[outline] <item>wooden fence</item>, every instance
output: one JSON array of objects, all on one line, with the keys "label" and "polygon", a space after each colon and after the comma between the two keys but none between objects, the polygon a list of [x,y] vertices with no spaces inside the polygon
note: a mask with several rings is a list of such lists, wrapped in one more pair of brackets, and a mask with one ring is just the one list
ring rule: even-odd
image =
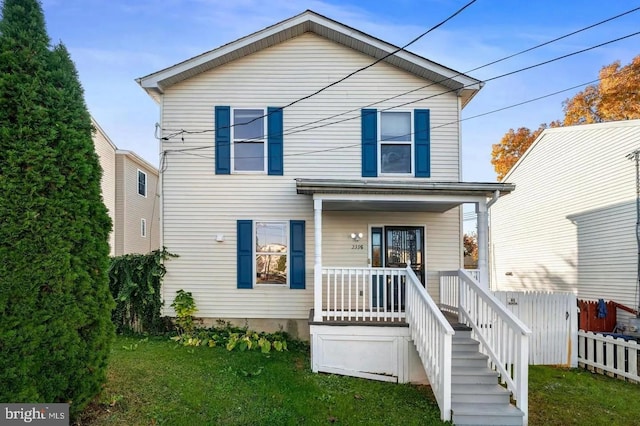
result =
[{"label": "wooden fence", "polygon": [[574,293],[526,292],[505,291],[498,291],[493,294],[523,322],[531,329],[532,333],[529,337],[529,365],[562,365],[576,367],[578,363],[577,345],[578,341],[577,334],[577,299]]},{"label": "wooden fence", "polygon": [[612,301],[605,302],[606,310],[605,316],[598,315],[598,302],[587,300],[578,300],[579,314],[579,330],[610,333],[614,331],[617,325],[617,313],[618,309],[622,310],[636,316],[638,315],[637,311],[622,304]]},{"label": "wooden fence", "polygon": [[636,383],[640,383],[640,377],[638,374],[638,352],[640,345],[635,341],[626,341],[621,338],[580,330],[578,333],[578,362],[580,366],[601,374],[606,374],[610,376],[628,380]]}]

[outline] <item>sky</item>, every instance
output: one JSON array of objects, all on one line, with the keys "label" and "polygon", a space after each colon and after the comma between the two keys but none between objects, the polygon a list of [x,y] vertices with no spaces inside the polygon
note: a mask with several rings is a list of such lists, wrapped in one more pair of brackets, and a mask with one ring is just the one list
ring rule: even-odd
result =
[{"label": "sky", "polygon": [[[67,46],[78,70],[89,111],[118,148],[134,151],[152,164],[158,165],[158,142],[154,136],[155,123],[159,121],[159,106],[135,83],[136,79],[228,43],[309,9],[396,45],[404,45],[466,4],[468,0],[397,0],[393,1],[319,0],[272,0],[268,1],[250,0],[42,0],[49,35],[53,43],[62,42]],[[410,46],[408,50],[460,72],[465,72],[640,6],[640,1],[606,0],[478,0],[453,19]],[[600,68],[619,59],[624,66],[640,53],[640,35],[526,71],[489,81],[462,112],[463,181],[495,182],[496,176],[490,161],[492,144],[497,143],[510,128],[526,127],[533,128],[563,117],[562,102],[581,90],[576,89],[518,107],[472,119],[465,119],[597,79]],[[608,23],[500,63],[470,72],[470,76],[485,80],[640,31],[640,10]]]}]

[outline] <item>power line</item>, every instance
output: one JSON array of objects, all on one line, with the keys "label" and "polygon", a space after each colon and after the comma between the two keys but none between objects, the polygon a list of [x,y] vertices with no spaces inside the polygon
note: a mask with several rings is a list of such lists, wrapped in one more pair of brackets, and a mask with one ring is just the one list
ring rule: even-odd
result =
[{"label": "power line", "polygon": [[[297,99],[284,106],[279,108],[278,110],[283,110],[300,102],[308,99],[336,85],[361,72],[374,66],[380,62],[397,53],[404,50],[431,32],[440,27],[455,17],[478,0],[472,0],[459,9],[453,14],[416,37],[408,43],[390,52],[371,63],[352,72],[341,78],[321,88],[310,94]],[[275,112],[271,112],[255,118],[242,124],[244,125],[249,124],[257,120],[267,117]],[[235,123],[234,125],[220,127],[224,129],[235,127]]]},{"label": "power line", "polygon": [[[495,64],[512,58],[558,41],[571,36],[614,20],[634,12],[640,10],[640,6],[614,16],[539,44],[464,72],[420,87],[364,106],[336,114],[317,120],[292,127],[283,132],[281,136],[299,133],[292,130],[308,126],[345,115],[384,102],[439,84],[457,77]],[[181,134],[191,134],[215,132],[215,129],[208,129],[197,131],[188,131],[183,129],[177,130],[175,132],[161,139],[167,140]],[[631,35],[580,51],[532,66],[532,68],[539,66],[576,54],[613,42],[638,34],[636,33]],[[518,72],[523,71],[530,68],[525,68],[485,80],[490,81]],[[405,48],[421,37],[427,34],[429,30],[403,47],[398,49],[396,52]],[[260,138],[251,138],[244,140],[246,141],[266,139],[266,135]],[[437,95],[415,100],[414,102],[428,99]],[[340,123],[348,120],[340,120],[329,124],[333,124]],[[313,130],[325,126],[316,126],[307,130]],[[469,3],[457,12],[457,14],[472,3]],[[412,103],[398,105],[392,108],[396,108]],[[253,121],[265,117],[265,114],[261,117],[256,117]],[[440,94],[449,93],[459,89],[451,90]],[[383,58],[368,66],[369,67],[385,58]],[[432,29],[443,24],[445,20]],[[447,19],[448,20],[455,16],[455,14]],[[221,128],[235,127],[233,126],[228,126]],[[288,105],[293,105],[296,101]],[[354,119],[358,117],[353,117],[349,119]],[[325,89],[321,89],[318,93]]]},{"label": "power line", "polygon": [[[540,96],[510,105],[462,119],[453,121],[430,128],[432,129],[439,128],[488,115],[543,99],[581,87],[601,81],[601,79],[596,79],[587,82]],[[193,148],[177,149],[163,150],[163,157],[167,153],[184,154],[209,159],[215,158],[210,155],[204,155],[192,152],[193,151],[207,149],[213,149],[213,146],[203,146]],[[313,154],[325,152],[336,151],[361,146],[360,141],[359,143],[330,148],[287,154],[282,155],[285,157],[289,157]],[[611,78],[620,74],[617,73],[605,78]],[[241,157],[244,158],[259,158],[257,157]]]}]

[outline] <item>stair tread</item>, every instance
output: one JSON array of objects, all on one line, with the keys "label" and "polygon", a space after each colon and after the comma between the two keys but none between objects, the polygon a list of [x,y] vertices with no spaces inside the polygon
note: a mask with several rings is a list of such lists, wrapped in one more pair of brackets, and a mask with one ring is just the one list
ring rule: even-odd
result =
[{"label": "stair tread", "polygon": [[477,352],[453,352],[452,350],[452,358],[469,359],[487,359],[488,361],[488,356],[484,354]]},{"label": "stair tread", "polygon": [[524,414],[521,410],[514,406],[509,404],[481,403],[452,402],[452,409],[455,415],[493,415],[523,416]]},{"label": "stair tread", "polygon": [[469,337],[461,337],[455,338],[455,336],[452,340],[452,344],[455,345],[474,344],[478,344],[480,343],[476,340]]},{"label": "stair tread", "polygon": [[487,367],[457,367],[454,369],[452,369],[452,375],[456,376],[465,375],[490,375],[498,377],[499,374],[495,370],[491,370]]},{"label": "stair tread", "polygon": [[495,394],[510,394],[509,390],[497,384],[472,384],[452,383],[452,394],[460,394],[458,395],[467,394],[486,394],[490,393]]}]

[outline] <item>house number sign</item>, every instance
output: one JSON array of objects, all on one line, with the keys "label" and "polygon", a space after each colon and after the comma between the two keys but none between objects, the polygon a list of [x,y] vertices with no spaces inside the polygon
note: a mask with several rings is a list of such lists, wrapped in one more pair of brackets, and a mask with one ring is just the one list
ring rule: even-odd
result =
[{"label": "house number sign", "polygon": [[364,244],[352,244],[351,250],[364,250]]}]

